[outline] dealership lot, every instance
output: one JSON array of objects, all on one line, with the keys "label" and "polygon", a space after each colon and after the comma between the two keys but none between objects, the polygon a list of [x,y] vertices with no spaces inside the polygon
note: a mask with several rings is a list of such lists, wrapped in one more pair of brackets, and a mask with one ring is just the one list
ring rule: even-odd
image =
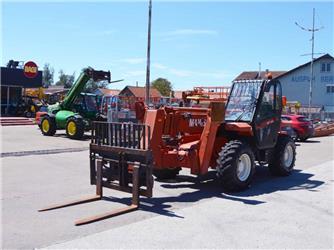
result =
[{"label": "dealership lot", "polygon": [[70,200],[94,193],[94,186],[89,186],[89,133],[84,141],[68,140],[62,130],[54,137],[43,137],[36,126],[1,127],[2,144],[1,157],[2,187],[2,249],[22,248],[26,249],[47,247],[56,248],[243,248],[333,248],[333,189],[334,137],[315,138],[306,143],[297,143],[297,158],[295,170],[291,176],[284,178],[272,178],[265,167],[257,167],[256,177],[250,189],[240,193],[224,194],[217,182],[209,180],[200,184],[184,170],[175,181],[155,182],[153,199],[142,199],[142,208],[132,213],[79,227],[74,226],[74,220],[121,207],[130,202],[130,195],[108,190],[104,193],[109,199],[46,212],[38,213],[38,209],[54,203]]}]

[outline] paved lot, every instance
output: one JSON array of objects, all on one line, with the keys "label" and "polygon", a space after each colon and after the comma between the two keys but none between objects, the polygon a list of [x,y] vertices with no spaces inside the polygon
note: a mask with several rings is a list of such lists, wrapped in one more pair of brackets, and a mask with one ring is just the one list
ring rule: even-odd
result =
[{"label": "paved lot", "polygon": [[[114,209],[130,202],[129,196],[115,191],[104,192],[110,199],[42,213],[37,213],[38,209],[50,204],[73,199],[90,194],[94,194],[94,187],[89,185],[88,148],[89,141],[76,141],[70,140],[61,135],[56,137],[45,137],[33,126],[20,127],[3,127],[1,131],[2,147],[1,169],[2,177],[2,249],[27,249],[48,247],[53,248],[239,248],[333,248],[333,189],[334,137],[312,139],[309,143],[298,143],[296,169],[292,176],[285,178],[272,178],[265,168],[258,167],[256,177],[251,188],[247,191],[230,195],[222,193],[220,187],[213,181],[195,185],[193,178],[184,171],[178,179],[172,182],[155,182],[154,198],[144,199],[142,209],[129,214],[83,226],[77,227],[72,223],[77,219]],[[21,155],[16,152],[26,152]]]}]

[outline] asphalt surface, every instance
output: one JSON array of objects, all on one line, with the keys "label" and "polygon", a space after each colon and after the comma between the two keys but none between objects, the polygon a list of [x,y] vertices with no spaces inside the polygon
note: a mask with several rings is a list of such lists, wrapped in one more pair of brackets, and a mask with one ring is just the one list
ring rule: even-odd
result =
[{"label": "asphalt surface", "polygon": [[43,137],[35,126],[22,126],[20,127],[1,127],[2,147],[1,151],[2,197],[2,249],[65,248],[233,248],[314,248],[333,249],[333,195],[334,137],[315,138],[306,143],[298,143],[296,169],[291,176],[283,178],[273,178],[265,167],[257,167],[256,176],[250,189],[239,193],[225,194],[214,180],[199,184],[184,170],[175,181],[163,182],[155,182],[153,199],[143,199],[140,210],[121,216],[82,226],[74,226],[74,220],[120,208],[130,203],[130,196],[116,191],[105,190],[106,199],[99,201],[46,212],[36,212],[46,206],[94,194],[94,186],[89,186],[88,134],[85,141],[68,140],[62,133],[54,137]]}]

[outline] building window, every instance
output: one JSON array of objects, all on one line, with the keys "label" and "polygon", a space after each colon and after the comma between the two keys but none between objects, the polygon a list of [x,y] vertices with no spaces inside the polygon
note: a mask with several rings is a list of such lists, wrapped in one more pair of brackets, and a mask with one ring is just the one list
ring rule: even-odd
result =
[{"label": "building window", "polygon": [[321,72],[325,72],[326,70],[326,65],[327,64],[323,63],[321,65]]},{"label": "building window", "polygon": [[321,66],[321,72],[330,72],[331,70],[331,64],[329,63],[322,63]]},{"label": "building window", "polygon": [[334,85],[326,85],[326,92],[329,93],[334,93]]}]

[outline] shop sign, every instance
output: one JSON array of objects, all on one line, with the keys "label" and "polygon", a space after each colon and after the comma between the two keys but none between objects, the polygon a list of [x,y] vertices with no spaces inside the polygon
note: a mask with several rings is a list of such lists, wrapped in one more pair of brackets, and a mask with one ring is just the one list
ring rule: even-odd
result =
[{"label": "shop sign", "polygon": [[31,62],[33,61],[29,61],[25,63],[24,66],[23,71],[24,69],[24,75],[28,78],[35,78],[37,76],[38,72],[38,68],[36,64],[37,63]]}]

